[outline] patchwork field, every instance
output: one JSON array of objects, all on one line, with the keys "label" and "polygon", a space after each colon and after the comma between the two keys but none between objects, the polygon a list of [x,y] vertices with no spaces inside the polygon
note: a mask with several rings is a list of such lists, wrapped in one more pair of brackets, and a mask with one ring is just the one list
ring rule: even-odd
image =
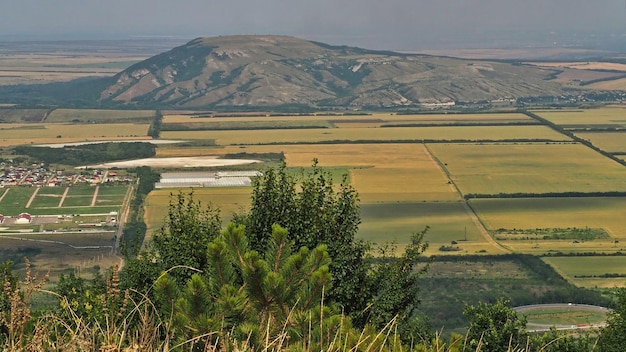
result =
[{"label": "patchwork field", "polygon": [[149,123],[154,117],[156,113],[154,110],[108,110],[86,109],[54,109],[48,116],[45,121],[49,123],[59,122],[62,123],[67,123],[71,122],[76,123],[106,123],[135,122],[140,121]]},{"label": "patchwork field", "polygon": [[[625,250],[623,243],[626,239],[626,224],[622,221],[626,215],[626,198],[620,197],[600,198],[596,196],[586,198],[535,198],[513,199],[473,199],[470,203],[487,229],[493,232],[498,229],[565,229],[570,228],[589,229],[602,229],[611,237],[592,240],[545,240],[541,239],[519,240],[505,240],[500,242],[515,252],[535,254],[540,254],[560,252],[569,253],[581,253],[588,252],[611,253]],[[584,261],[586,257],[582,257],[578,260]]]},{"label": "patchwork field", "polygon": [[0,123],[11,123],[34,122],[40,122],[48,115],[48,110],[42,109],[22,109],[4,108],[0,108]]},{"label": "patchwork field", "polygon": [[41,144],[52,143],[93,141],[141,139],[150,139],[147,135],[149,124],[108,124],[104,127],[100,126],[96,128],[93,124],[70,124],[52,123],[50,124],[2,124],[0,127],[0,146],[7,146],[27,144]]},{"label": "patchwork field", "polygon": [[602,288],[623,287],[626,283],[626,256],[588,256],[583,257],[544,257],[543,260],[552,266],[569,280],[579,286],[586,287],[598,287]]},{"label": "patchwork field", "polygon": [[62,187],[15,187],[5,188],[2,193],[7,192],[0,202],[0,213],[6,216],[15,216],[23,212],[27,212],[33,215],[92,214],[108,213],[112,211],[120,212],[128,187],[126,186],[101,186],[95,199],[96,203],[92,205],[96,187],[88,186],[73,186],[68,188]]},{"label": "patchwork field", "polygon": [[[311,165],[313,159],[317,158],[320,166],[333,168],[344,167],[348,169],[351,182],[358,192],[363,203],[436,201],[454,201],[460,199],[459,195],[448,181],[447,177],[436,162],[432,159],[428,151],[420,144],[347,144],[343,145],[289,145],[272,147],[268,146],[255,146],[244,149],[248,152],[255,152],[260,153],[272,151],[284,153],[286,162],[289,167],[307,167]],[[231,148],[224,148],[223,152],[229,153],[235,150]]]},{"label": "patchwork field", "polygon": [[436,140],[469,140],[473,141],[490,140],[522,140],[531,139],[562,141],[570,140],[569,138],[545,126],[454,126],[440,127],[369,128],[300,129],[268,130],[261,133],[256,130],[197,131],[182,132],[178,131],[166,131],[161,133],[161,138],[186,140],[201,139],[212,139],[219,145],[244,145],[298,143],[320,143],[338,141],[378,141],[382,142]]},{"label": "patchwork field", "polygon": [[609,153],[614,152],[626,152],[626,132],[602,132],[598,133],[588,132],[577,132],[576,135],[581,138],[589,141],[595,146]]},{"label": "patchwork field", "polygon": [[232,117],[201,117],[186,115],[166,115],[163,119],[164,130],[179,128],[210,129],[234,129],[238,130],[245,129],[257,129],[261,128],[270,129],[294,127],[305,128],[317,127],[334,128],[374,128],[391,126],[414,125],[442,125],[465,124],[477,125],[490,124],[509,124],[536,123],[536,121],[524,114],[518,113],[461,114],[416,114],[412,115],[392,114],[383,114],[378,113],[365,115],[325,115],[281,116],[252,117],[248,116]]},{"label": "patchwork field", "polygon": [[604,108],[581,110],[569,110],[547,111],[535,111],[536,114],[558,125],[576,127],[580,127],[598,125],[626,127],[626,109],[623,107],[604,107]]},{"label": "patchwork field", "polygon": [[570,192],[593,192],[626,191],[626,168],[619,164],[582,145],[576,144],[430,144],[429,147],[435,156],[445,165],[453,180],[464,194],[492,194]]},{"label": "patchwork field", "polygon": [[[394,241],[402,248],[407,244],[411,234],[422,230],[427,226],[431,227],[424,238],[430,243],[427,253],[431,255],[454,254],[470,254],[483,253],[500,254],[505,252],[499,247],[495,246],[486,240],[461,202],[439,203],[425,203],[373,204],[361,204],[362,223],[359,232],[359,238],[378,244]],[[444,251],[440,250],[441,246],[451,247]]]}]

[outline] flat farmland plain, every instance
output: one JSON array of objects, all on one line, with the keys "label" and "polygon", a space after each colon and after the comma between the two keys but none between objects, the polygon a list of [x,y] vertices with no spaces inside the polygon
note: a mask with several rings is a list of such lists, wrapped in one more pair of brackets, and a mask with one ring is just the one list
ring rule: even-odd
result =
[{"label": "flat farmland plain", "polygon": [[391,113],[387,114],[376,113],[365,115],[326,115],[322,114],[312,115],[295,116],[235,117],[196,117],[188,115],[167,115],[163,117],[163,125],[174,124],[193,126],[194,125],[203,125],[209,128],[214,127],[225,129],[229,126],[233,129],[266,127],[270,128],[296,126],[323,126],[339,128],[349,128],[362,127],[375,128],[387,125],[427,125],[474,124],[478,125],[485,124],[514,124],[536,122],[525,114],[517,113],[462,114],[418,114],[408,115]]},{"label": "flat farmland plain", "polygon": [[[493,245],[485,239],[461,202],[455,202],[425,203],[371,204],[361,204],[362,223],[359,232],[359,238],[378,244],[396,241],[400,250],[407,246],[411,234],[421,231],[427,226],[431,227],[424,238],[429,244],[426,254],[430,255],[455,254],[474,254],[481,253],[500,254],[505,252],[501,248]],[[438,249],[442,246],[459,247],[458,251],[443,252]],[[452,246],[452,241],[456,241],[458,243]]]},{"label": "flat farmland plain", "polygon": [[147,135],[149,124],[110,124],[98,126],[97,127],[92,124],[70,124],[52,123],[50,124],[2,124],[0,131],[0,146],[8,146],[28,144],[67,143],[72,142],[95,141],[120,140],[130,139],[134,140],[143,138],[148,139]]},{"label": "flat farmland plain", "polygon": [[[95,187],[83,186],[73,186],[68,188],[68,194],[61,205],[62,196],[66,189],[65,187],[43,187],[39,188],[31,187],[12,187],[4,189],[2,193],[7,192],[0,202],[0,213],[6,216],[15,216],[22,212],[27,212],[33,215],[86,214],[91,214],[108,213],[112,211],[119,212],[128,188],[127,186],[111,186],[101,187],[100,190],[105,190],[103,195],[97,197],[95,206],[91,206],[95,189]],[[26,206],[37,188],[38,191],[29,207]]]},{"label": "flat farmland plain", "polygon": [[445,166],[456,184],[464,194],[496,194],[570,192],[595,192],[626,191],[626,170],[623,166],[580,144],[429,144],[430,150]]},{"label": "flat farmland plain", "polygon": [[[623,287],[626,279],[626,256],[587,256],[583,257],[545,257],[541,259],[556,269],[559,273],[578,286],[594,288],[592,287],[606,288]],[[618,277],[602,277],[617,274]]]},{"label": "flat farmland plain", "polygon": [[588,228],[602,228],[612,237],[607,239],[599,239],[575,243],[571,240],[513,240],[499,241],[504,245],[517,252],[535,254],[542,254],[559,251],[567,253],[595,252],[612,253],[625,249],[619,243],[626,241],[626,224],[623,220],[626,216],[626,197],[587,197],[583,198],[530,198],[508,199],[470,199],[470,204],[488,230],[505,229]]},{"label": "flat farmland plain", "polygon": [[[52,281],[56,281],[59,275],[71,273],[78,267],[82,268],[82,277],[86,278],[85,273],[89,278],[91,270],[84,269],[106,269],[112,266],[120,264],[121,259],[111,254],[111,250],[113,234],[109,233],[69,234],[60,234],[56,233],[48,235],[22,234],[16,235],[0,235],[0,257],[9,258],[17,263],[21,262],[25,256],[31,261],[32,269],[40,275],[48,272]],[[18,264],[15,269],[22,269],[22,265]],[[80,248],[87,246],[91,248]]]},{"label": "flat farmland plain", "polygon": [[4,108],[0,108],[0,123],[12,123],[35,122],[41,122],[47,114],[49,110],[41,109],[24,109]]},{"label": "flat farmland plain", "polygon": [[[347,144],[339,145],[283,146],[274,150],[284,152],[287,165],[291,167],[307,167],[311,165],[313,159],[317,158],[321,167],[343,167],[348,168],[351,182],[358,192],[362,203],[436,201],[454,201],[460,199],[459,195],[448,181],[447,177],[422,144]],[[267,150],[259,147],[254,147],[250,150],[260,151]]]},{"label": "flat farmland plain", "polygon": [[576,136],[589,141],[595,146],[609,153],[614,152],[626,152],[626,132],[575,132]]},{"label": "flat farmland plain", "polygon": [[91,109],[56,109],[48,115],[45,121],[51,123],[55,122],[64,123],[72,122],[91,123],[111,123],[128,121],[144,121],[151,122],[156,113],[154,110],[113,110]]},{"label": "flat farmland plain", "polygon": [[489,140],[534,139],[560,141],[569,141],[568,137],[544,126],[451,126],[437,127],[367,128],[340,128],[267,130],[263,131],[253,130],[199,131],[165,131],[161,133],[161,138],[166,139],[191,140],[196,139],[210,139],[215,141],[217,145],[244,145],[267,144],[304,143],[326,143],[336,141],[375,141],[382,142],[405,141],[440,140],[463,140],[474,141]]}]

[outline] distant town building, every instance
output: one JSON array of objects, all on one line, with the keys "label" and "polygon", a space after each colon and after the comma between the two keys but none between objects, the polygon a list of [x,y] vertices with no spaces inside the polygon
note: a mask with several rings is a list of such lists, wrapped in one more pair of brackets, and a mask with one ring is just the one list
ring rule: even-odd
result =
[{"label": "distant town building", "polygon": [[30,214],[28,213],[20,213],[17,217],[15,223],[18,224],[28,224],[30,223],[32,219]]}]

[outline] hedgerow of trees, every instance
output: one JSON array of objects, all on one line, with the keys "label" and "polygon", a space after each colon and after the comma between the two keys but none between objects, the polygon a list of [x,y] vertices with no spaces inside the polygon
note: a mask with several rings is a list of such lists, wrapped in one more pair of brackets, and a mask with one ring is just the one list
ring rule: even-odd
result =
[{"label": "hedgerow of trees", "polygon": [[59,164],[76,166],[81,165],[131,159],[146,158],[156,156],[156,146],[150,143],[138,142],[124,142],[116,143],[110,142],[108,143],[101,143],[65,146],[61,148],[43,147],[26,145],[22,146],[18,146],[13,149],[13,153],[17,155],[24,155],[30,158],[32,161],[50,164]]}]

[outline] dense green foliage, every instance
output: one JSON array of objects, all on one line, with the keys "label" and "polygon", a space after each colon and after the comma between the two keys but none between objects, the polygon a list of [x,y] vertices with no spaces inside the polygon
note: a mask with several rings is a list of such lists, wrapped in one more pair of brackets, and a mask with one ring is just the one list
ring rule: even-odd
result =
[{"label": "dense green foliage", "polygon": [[607,322],[607,326],[603,331],[598,342],[599,350],[603,352],[613,352],[624,351],[626,347],[626,289],[619,289],[617,293],[617,303],[613,311],[609,315]]},{"label": "dense green foliage", "polygon": [[162,124],[163,116],[161,112],[162,111],[157,111],[149,128],[148,131],[147,135],[153,138],[153,139],[157,139],[160,137],[160,133],[162,129]]},{"label": "dense green foliage", "polygon": [[[122,253],[124,257],[131,258],[137,254],[143,242],[146,233],[147,227],[143,219],[143,206],[145,198],[154,188],[154,184],[159,181],[160,175],[152,170],[150,167],[145,166],[134,169],[138,180],[137,187],[133,197],[130,202],[129,212],[129,216],[122,233],[121,244]],[[132,172],[134,170],[128,170]]]},{"label": "dense green foliage", "polygon": [[420,255],[425,249],[424,237],[425,231],[414,234],[401,257],[384,256],[375,260],[369,257],[370,245],[356,238],[360,219],[358,196],[355,189],[349,185],[346,178],[338,186],[333,183],[331,175],[320,169],[315,160],[311,171],[303,174],[298,178],[286,172],[284,162],[279,168],[265,170],[262,176],[255,180],[250,213],[236,218],[239,223],[245,224],[248,237],[252,248],[263,252],[267,245],[267,234],[275,223],[287,229],[289,238],[296,248],[302,247],[313,248],[322,244],[327,245],[331,261],[329,268],[332,276],[332,286],[328,291],[328,301],[337,303],[344,312],[350,316],[356,325],[363,326],[368,323],[380,328],[396,317],[401,329],[406,329],[404,336],[408,340],[420,333],[414,324],[412,312],[418,302],[418,289],[415,282],[423,271],[415,270],[416,265],[425,259]]},{"label": "dense green foliage", "polygon": [[275,225],[270,236],[267,250],[263,254],[249,249],[243,224],[238,226],[231,223],[223,233],[208,244],[207,271],[193,274],[184,286],[180,287],[169,274],[162,275],[155,284],[157,302],[163,307],[170,307],[173,315],[172,327],[183,341],[214,331],[234,331],[234,336],[242,340],[247,339],[249,344],[261,348],[267,335],[274,341],[286,329],[290,339],[312,338],[309,323],[305,320],[308,314],[317,317],[324,312],[326,322],[331,324],[337,314],[328,308],[324,309],[320,305],[324,288],[331,284],[328,269],[330,259],[324,245],[311,250],[305,247],[295,251],[288,240],[286,230]]},{"label": "dense green foliage", "polygon": [[14,154],[28,156],[32,161],[52,164],[74,165],[73,166],[107,162],[130,159],[146,158],[156,156],[156,146],[150,143],[138,142],[110,142],[108,143],[101,143],[78,145],[65,146],[62,148],[42,147],[25,145],[14,147]]},{"label": "dense green foliage", "polygon": [[528,336],[525,331],[526,319],[518,316],[508,305],[509,301],[499,300],[494,304],[479,303],[476,305],[468,306],[464,309],[463,313],[469,321],[468,331],[466,339],[468,347],[472,350],[478,350],[486,352],[496,352],[521,349],[527,345],[527,340]]},{"label": "dense green foliage", "polygon": [[[469,321],[461,312],[468,303],[481,301],[493,303],[505,296],[512,306],[551,303],[575,303],[605,306],[610,306],[611,301],[599,291],[576,287],[563,278],[549,265],[536,256],[519,254],[508,254],[506,255],[485,255],[477,256],[455,255],[443,255],[432,258],[430,271],[418,280],[421,303],[418,308],[420,315],[427,317],[433,327],[442,328],[446,334],[452,331],[462,331]],[[444,266],[443,272],[438,269]]]}]

